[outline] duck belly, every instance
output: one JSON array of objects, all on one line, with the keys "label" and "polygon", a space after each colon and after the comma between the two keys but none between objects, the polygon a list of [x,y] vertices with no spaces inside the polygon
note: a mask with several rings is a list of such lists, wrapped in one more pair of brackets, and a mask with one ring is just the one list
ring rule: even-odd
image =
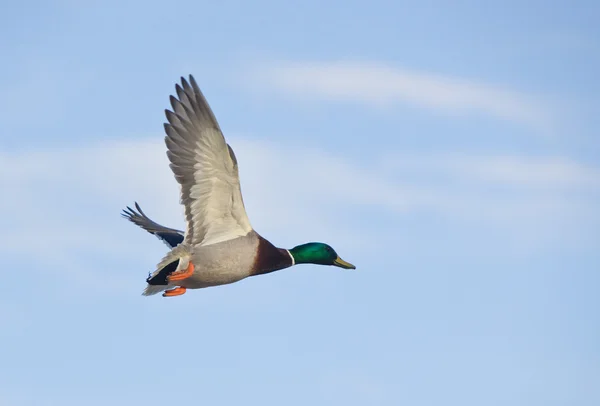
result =
[{"label": "duck belly", "polygon": [[250,276],[250,272],[242,272],[238,269],[221,268],[203,269],[199,269],[196,267],[193,275],[180,283],[180,286],[192,289],[196,289],[233,283]]}]

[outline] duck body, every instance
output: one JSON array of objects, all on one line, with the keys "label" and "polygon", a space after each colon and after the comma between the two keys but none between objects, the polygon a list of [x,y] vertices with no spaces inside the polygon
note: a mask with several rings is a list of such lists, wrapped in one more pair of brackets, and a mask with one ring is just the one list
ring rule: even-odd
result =
[{"label": "duck body", "polygon": [[[207,246],[201,246],[191,247],[185,244],[178,245],[174,250],[179,259],[170,263],[170,256],[167,256],[164,262],[169,262],[165,265],[159,264],[160,269],[147,279],[148,286],[144,292],[145,296],[160,292],[173,287],[182,287],[188,289],[197,289],[233,283],[251,276],[259,275],[287,268],[295,264],[289,250],[278,248],[252,230],[247,236],[241,237]],[[169,275],[176,271],[179,261],[185,266],[186,260],[194,264],[194,272],[185,279],[177,282],[169,282]]]}]

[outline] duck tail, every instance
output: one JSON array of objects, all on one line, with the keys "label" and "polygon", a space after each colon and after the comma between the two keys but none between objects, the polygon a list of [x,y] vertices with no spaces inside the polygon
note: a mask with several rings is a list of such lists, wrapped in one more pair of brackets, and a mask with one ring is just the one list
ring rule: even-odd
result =
[{"label": "duck tail", "polygon": [[188,262],[187,258],[189,253],[187,245],[181,244],[169,252],[160,262],[157,266],[157,270],[150,274],[146,280],[147,285],[142,294],[144,296],[150,296],[164,291],[173,286],[170,284],[167,277],[178,269],[181,259],[184,259],[184,266]]},{"label": "duck tail", "polygon": [[163,292],[169,288],[169,286],[167,285],[152,285],[148,284],[142,293],[143,296],[148,296],[155,295],[155,294]]}]

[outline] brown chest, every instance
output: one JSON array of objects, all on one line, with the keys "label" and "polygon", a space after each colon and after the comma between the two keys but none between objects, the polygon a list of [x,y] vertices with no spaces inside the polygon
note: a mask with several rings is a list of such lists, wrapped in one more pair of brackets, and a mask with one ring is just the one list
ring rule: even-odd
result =
[{"label": "brown chest", "polygon": [[276,247],[267,240],[259,236],[259,242],[257,248],[256,256],[252,270],[252,275],[258,275],[268,273],[286,268],[293,265],[291,257],[287,250],[278,248]]}]

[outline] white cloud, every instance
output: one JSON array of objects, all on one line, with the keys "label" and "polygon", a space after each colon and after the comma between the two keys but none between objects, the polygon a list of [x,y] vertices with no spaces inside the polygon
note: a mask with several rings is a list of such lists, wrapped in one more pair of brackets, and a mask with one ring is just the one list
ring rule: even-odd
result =
[{"label": "white cloud", "polygon": [[[415,155],[386,155],[376,162],[358,162],[317,150],[294,145],[294,154],[285,154],[293,147],[255,139],[230,138],[240,163],[243,193],[251,221],[258,231],[282,246],[313,240],[329,241],[343,252],[371,248],[368,244],[381,244],[381,239],[397,239],[399,226],[414,215],[456,223],[458,227],[473,227],[502,234],[508,240],[525,242],[527,249],[544,246],[550,237],[564,242],[582,231],[593,232],[600,223],[596,208],[600,198],[599,169],[559,159],[503,156]],[[16,153],[0,153],[0,188],[5,191],[0,207],[5,216],[5,228],[12,232],[0,235],[0,249],[7,253],[43,257],[46,263],[60,264],[63,272],[92,286],[97,271],[86,267],[87,257],[110,255],[130,262],[142,255],[148,268],[158,261],[162,251],[147,252],[148,242],[139,230],[119,218],[119,210],[137,200],[152,218],[168,226],[184,228],[177,186],[167,165],[162,137],[155,137],[150,140],[125,141],[43,150],[27,150]],[[380,218],[376,235],[365,234],[364,225]],[[103,270],[116,280],[123,278],[122,269]]]},{"label": "white cloud", "polygon": [[588,233],[595,233],[593,224],[600,226],[600,218],[594,208],[600,200],[600,168],[575,162],[559,157],[547,157],[496,155],[471,155],[447,153],[414,155],[400,154],[390,154],[381,160],[381,170],[389,180],[403,185],[402,190],[412,191],[411,207],[420,212],[435,213],[449,219],[459,219],[466,224],[480,224],[492,230],[502,230],[510,240],[521,242],[526,249],[538,248],[550,241],[574,241],[585,238],[584,229]]},{"label": "white cloud", "polygon": [[600,190],[600,168],[590,165],[583,164],[558,156],[504,155],[484,155],[445,153],[413,155],[392,153],[387,155],[383,160],[383,167],[389,171],[417,171],[422,174],[433,173],[475,182],[484,182],[490,184],[505,185],[517,188],[522,187],[562,191],[578,189]]},{"label": "white cloud", "polygon": [[527,95],[501,86],[496,86],[467,79],[395,68],[382,63],[334,62],[279,62],[268,64],[262,64],[254,71],[257,81],[269,88],[294,96],[312,99],[318,98],[337,101],[350,101],[379,106],[385,106],[399,102],[451,114],[479,113],[503,119],[532,125],[538,128],[547,129],[551,124],[551,114],[542,103]]}]

